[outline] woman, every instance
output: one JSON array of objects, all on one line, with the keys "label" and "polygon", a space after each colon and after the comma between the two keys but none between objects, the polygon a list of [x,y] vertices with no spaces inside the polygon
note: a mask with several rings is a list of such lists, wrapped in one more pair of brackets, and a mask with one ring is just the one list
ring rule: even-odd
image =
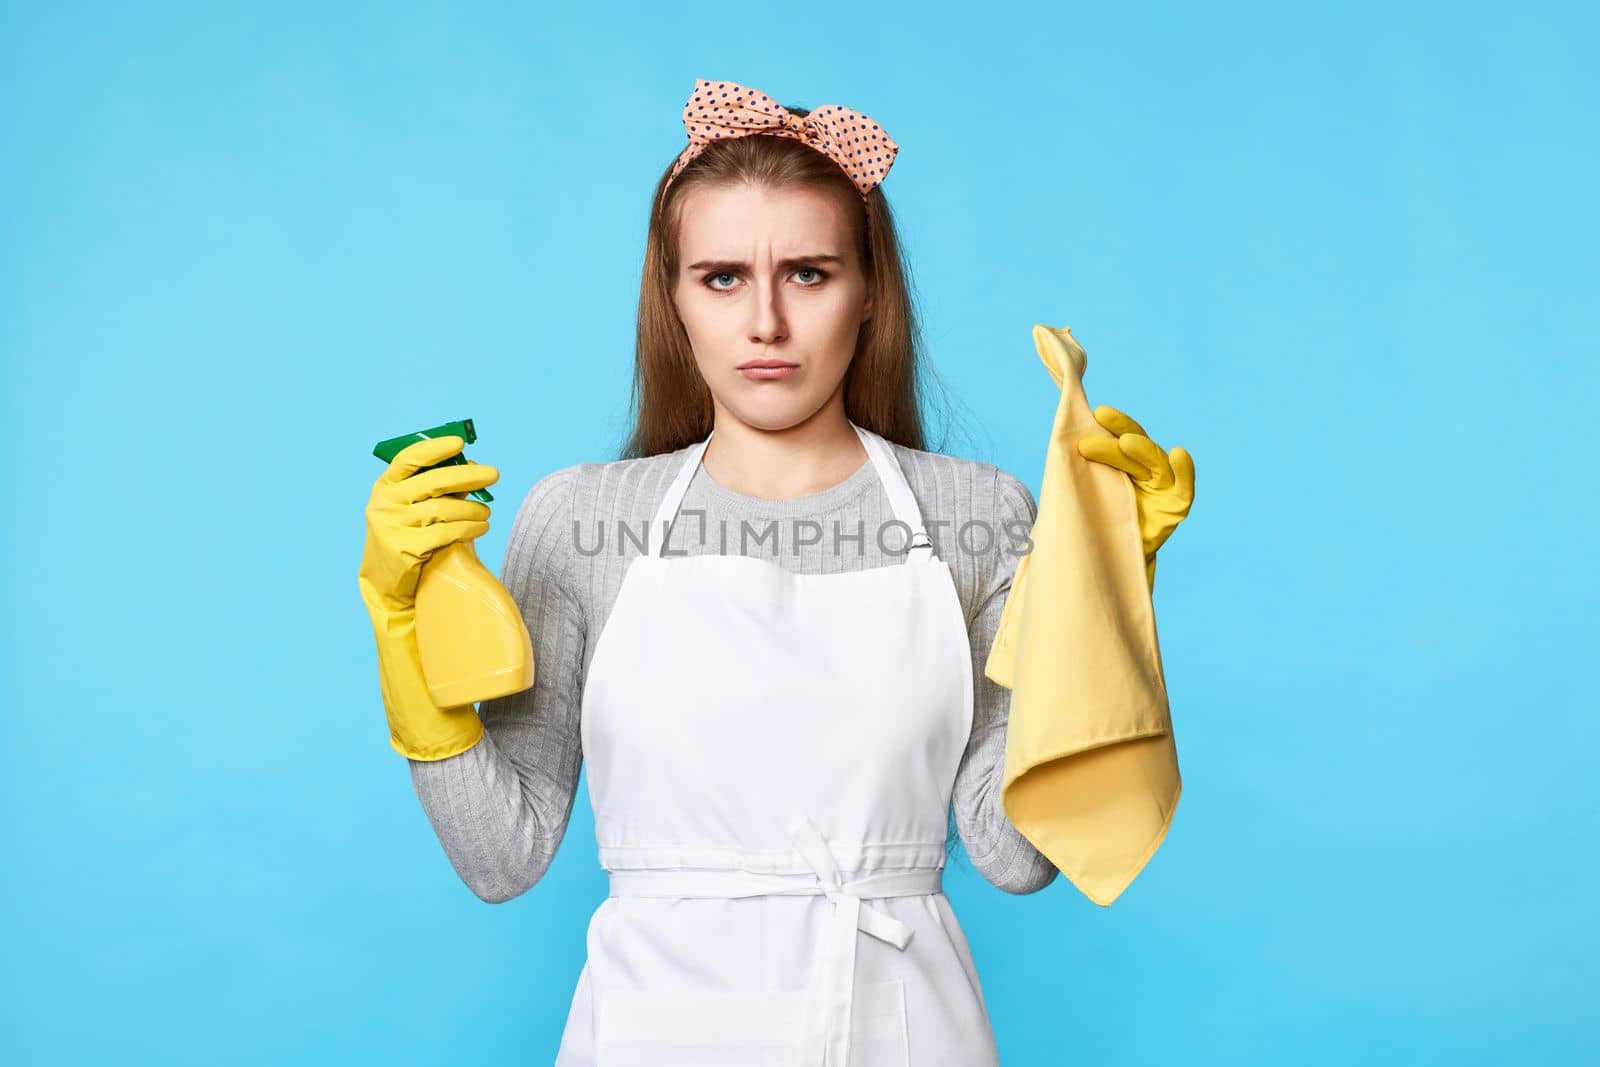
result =
[{"label": "woman", "polygon": [[[421,801],[455,869],[481,899],[501,902],[526,892],[545,872],[566,829],[581,760],[586,760],[601,863],[611,874],[611,895],[594,913],[557,1064],[995,1064],[997,1053],[968,943],[941,887],[950,814],[974,864],[989,882],[1014,894],[1039,891],[1058,873],[1005,819],[999,795],[1008,695],[981,672],[1035,508],[1026,486],[995,466],[923,450],[913,320],[882,180],[898,148],[872,120],[845,108],[789,109],[742,85],[699,80],[683,114],[691,142],[657,185],[643,273],[635,380],[636,424],[623,459],[558,469],[534,485],[517,513],[502,573],[535,641],[536,684],[524,693],[457,709],[391,699],[400,683],[385,674],[386,708]],[[375,487],[368,526],[427,531],[433,548],[484,533],[489,509],[454,495],[494,483],[499,472],[478,463],[414,473],[460,451],[459,437],[410,445]],[[367,555],[398,554],[378,528]],[[380,659],[386,672],[415,671],[413,660]],[[1101,454],[1134,475],[1145,467]]]}]

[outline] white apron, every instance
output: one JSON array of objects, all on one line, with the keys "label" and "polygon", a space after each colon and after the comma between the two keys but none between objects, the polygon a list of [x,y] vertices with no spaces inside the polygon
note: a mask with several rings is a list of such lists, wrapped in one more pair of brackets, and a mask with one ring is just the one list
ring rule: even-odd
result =
[{"label": "white apron", "polygon": [[772,561],[739,555],[684,555],[665,538],[711,436],[690,449],[646,533],[647,551],[630,561],[584,682],[581,734],[601,865],[610,872],[611,893],[588,923],[587,950],[556,1060],[558,1067],[752,1067],[963,1067],[998,1064],[993,1036],[967,942],[941,886],[952,784],[972,726],[973,670],[968,631],[948,563],[935,558],[917,504],[887,440],[853,423],[905,531],[883,531],[886,546],[912,544],[903,562],[861,571],[797,575]]}]

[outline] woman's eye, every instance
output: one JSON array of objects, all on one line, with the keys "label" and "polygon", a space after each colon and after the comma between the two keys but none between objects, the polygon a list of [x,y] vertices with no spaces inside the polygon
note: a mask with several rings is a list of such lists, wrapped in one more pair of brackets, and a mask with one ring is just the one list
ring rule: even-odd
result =
[{"label": "woman's eye", "polygon": [[[815,268],[801,268],[795,272],[797,277],[801,275],[813,275],[817,278],[813,281],[800,280],[803,288],[819,287],[828,277],[828,273]],[[720,272],[715,274],[707,275],[703,282],[707,287],[714,291],[725,292],[731,290],[732,286],[725,286],[717,284],[719,279],[736,279],[737,275],[727,272]]]}]

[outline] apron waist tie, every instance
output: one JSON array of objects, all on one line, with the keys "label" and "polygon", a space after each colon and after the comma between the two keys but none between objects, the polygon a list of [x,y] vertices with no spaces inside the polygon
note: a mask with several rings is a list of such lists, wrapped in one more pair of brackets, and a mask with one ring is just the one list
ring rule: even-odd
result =
[{"label": "apron waist tie", "polygon": [[854,992],[857,932],[866,933],[903,951],[914,932],[907,924],[863,902],[863,896],[876,898],[925,895],[942,891],[942,868],[913,868],[875,872],[845,881],[822,835],[808,815],[795,814],[789,827],[799,853],[814,870],[811,874],[769,874],[708,868],[620,870],[609,871],[611,897],[730,898],[770,895],[827,895],[834,905],[831,928],[818,947],[818,982],[811,990],[802,1043],[794,1067],[849,1067],[849,1038]]}]

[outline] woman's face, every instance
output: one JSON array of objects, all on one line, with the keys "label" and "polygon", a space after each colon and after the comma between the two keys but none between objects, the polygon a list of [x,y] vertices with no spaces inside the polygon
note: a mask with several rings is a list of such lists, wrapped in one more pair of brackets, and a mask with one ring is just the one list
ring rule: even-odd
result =
[{"label": "woman's face", "polygon": [[[719,410],[757,428],[779,431],[806,420],[837,396],[854,353],[861,325],[871,314],[867,282],[851,238],[844,209],[833,195],[810,189],[775,190],[742,185],[728,188],[695,188],[682,203],[678,273],[672,293],[700,371]],[[753,361],[780,361],[789,369],[765,373],[745,367]]]}]

